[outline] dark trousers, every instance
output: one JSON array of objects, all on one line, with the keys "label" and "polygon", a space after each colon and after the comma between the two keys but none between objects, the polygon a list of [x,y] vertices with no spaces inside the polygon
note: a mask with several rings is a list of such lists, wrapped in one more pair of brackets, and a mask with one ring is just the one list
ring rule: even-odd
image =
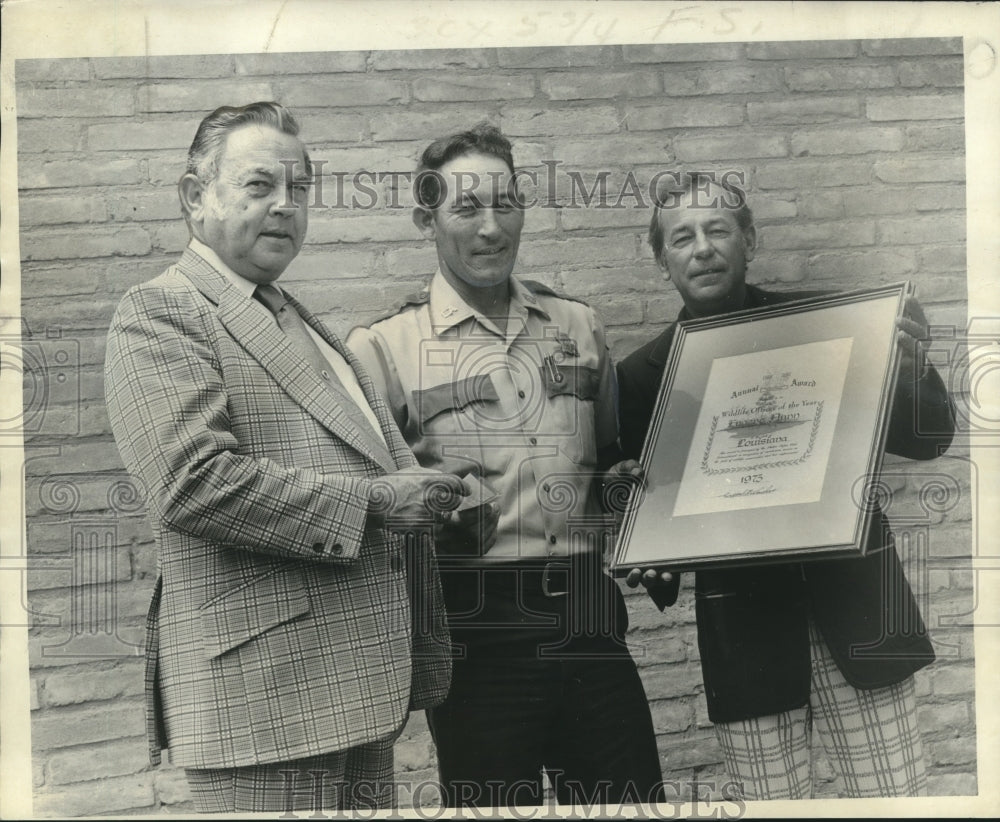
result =
[{"label": "dark trousers", "polygon": [[[543,793],[541,770],[545,770],[560,804],[594,805],[657,801],[662,799],[661,769],[650,712],[640,677],[623,641],[628,618],[618,586],[595,565],[574,564],[571,568],[525,568],[455,573],[443,569],[442,577],[453,639],[460,655],[454,663],[451,689],[445,703],[426,712],[436,746],[445,802],[450,807],[501,807],[541,804]],[[546,595],[562,590],[565,595]]]}]

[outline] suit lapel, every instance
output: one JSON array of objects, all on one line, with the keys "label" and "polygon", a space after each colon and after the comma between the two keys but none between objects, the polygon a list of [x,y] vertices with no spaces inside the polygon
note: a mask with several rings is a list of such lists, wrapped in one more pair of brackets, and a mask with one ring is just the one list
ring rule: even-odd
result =
[{"label": "suit lapel", "polygon": [[399,430],[388,406],[375,388],[374,384],[362,365],[353,352],[313,314],[286,291],[286,296],[307,323],[336,351],[348,362],[355,374],[363,393],[378,421],[382,435],[391,452],[396,467],[409,467],[417,464],[416,459]]},{"label": "suit lapel", "polygon": [[[217,304],[220,321],[249,354],[256,359],[292,399],[335,435],[389,472],[396,470],[396,461],[367,425],[359,427],[344,410],[344,403],[354,403],[339,386],[331,392],[331,386],[323,382],[274,323],[263,321],[260,310],[202,258],[188,248],[177,266],[206,297]],[[330,342],[332,335],[327,331],[321,335]],[[310,324],[319,324],[310,314]],[[343,351],[342,345],[333,348]]]},{"label": "suit lapel", "polygon": [[659,336],[647,356],[648,363],[654,368],[662,372],[667,360],[676,328],[676,323],[672,323]]}]

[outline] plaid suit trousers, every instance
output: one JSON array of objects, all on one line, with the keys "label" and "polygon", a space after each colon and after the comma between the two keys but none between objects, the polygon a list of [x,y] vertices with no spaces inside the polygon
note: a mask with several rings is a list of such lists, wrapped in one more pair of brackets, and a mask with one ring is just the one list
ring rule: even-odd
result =
[{"label": "plaid suit trousers", "polygon": [[744,799],[753,800],[810,798],[812,793],[811,736],[814,726],[838,774],[839,793],[849,798],[915,796],[926,794],[926,772],[921,738],[917,724],[913,676],[892,686],[863,691],[847,683],[811,619],[809,624],[812,659],[811,697],[808,705],[778,714],[729,723],[716,723],[716,733],[723,749],[729,774],[743,786]]},{"label": "plaid suit trousers", "polygon": [[392,806],[393,747],[394,737],[345,750],[292,761],[223,769],[187,769],[185,773],[197,811],[203,813],[322,811],[351,811],[387,808]]}]

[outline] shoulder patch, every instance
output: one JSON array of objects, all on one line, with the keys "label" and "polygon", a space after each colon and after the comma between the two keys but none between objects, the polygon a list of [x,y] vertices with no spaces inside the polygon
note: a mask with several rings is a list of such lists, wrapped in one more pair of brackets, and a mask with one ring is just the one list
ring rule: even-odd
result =
[{"label": "shoulder patch", "polygon": [[520,280],[521,284],[525,286],[530,292],[537,295],[548,296],[575,302],[588,306],[590,305],[585,300],[558,292],[546,285],[537,281],[529,280]]},{"label": "shoulder patch", "polygon": [[369,328],[380,322],[390,319],[410,307],[417,307],[429,303],[429,289],[425,288],[420,291],[407,296],[403,301],[387,312],[377,317],[368,324]]}]

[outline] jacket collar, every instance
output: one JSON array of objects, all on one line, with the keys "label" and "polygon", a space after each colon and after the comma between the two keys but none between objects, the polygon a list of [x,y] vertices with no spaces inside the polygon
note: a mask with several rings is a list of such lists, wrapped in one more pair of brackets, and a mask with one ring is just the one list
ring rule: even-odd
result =
[{"label": "jacket collar", "polygon": [[[677,320],[669,325],[655,340],[647,356],[648,363],[655,367],[662,367],[666,364],[672,342],[676,329],[676,323],[692,319],[692,315],[684,305],[678,314]],[[744,303],[741,309],[756,308],[768,304],[768,293],[755,286],[747,284]]]}]

